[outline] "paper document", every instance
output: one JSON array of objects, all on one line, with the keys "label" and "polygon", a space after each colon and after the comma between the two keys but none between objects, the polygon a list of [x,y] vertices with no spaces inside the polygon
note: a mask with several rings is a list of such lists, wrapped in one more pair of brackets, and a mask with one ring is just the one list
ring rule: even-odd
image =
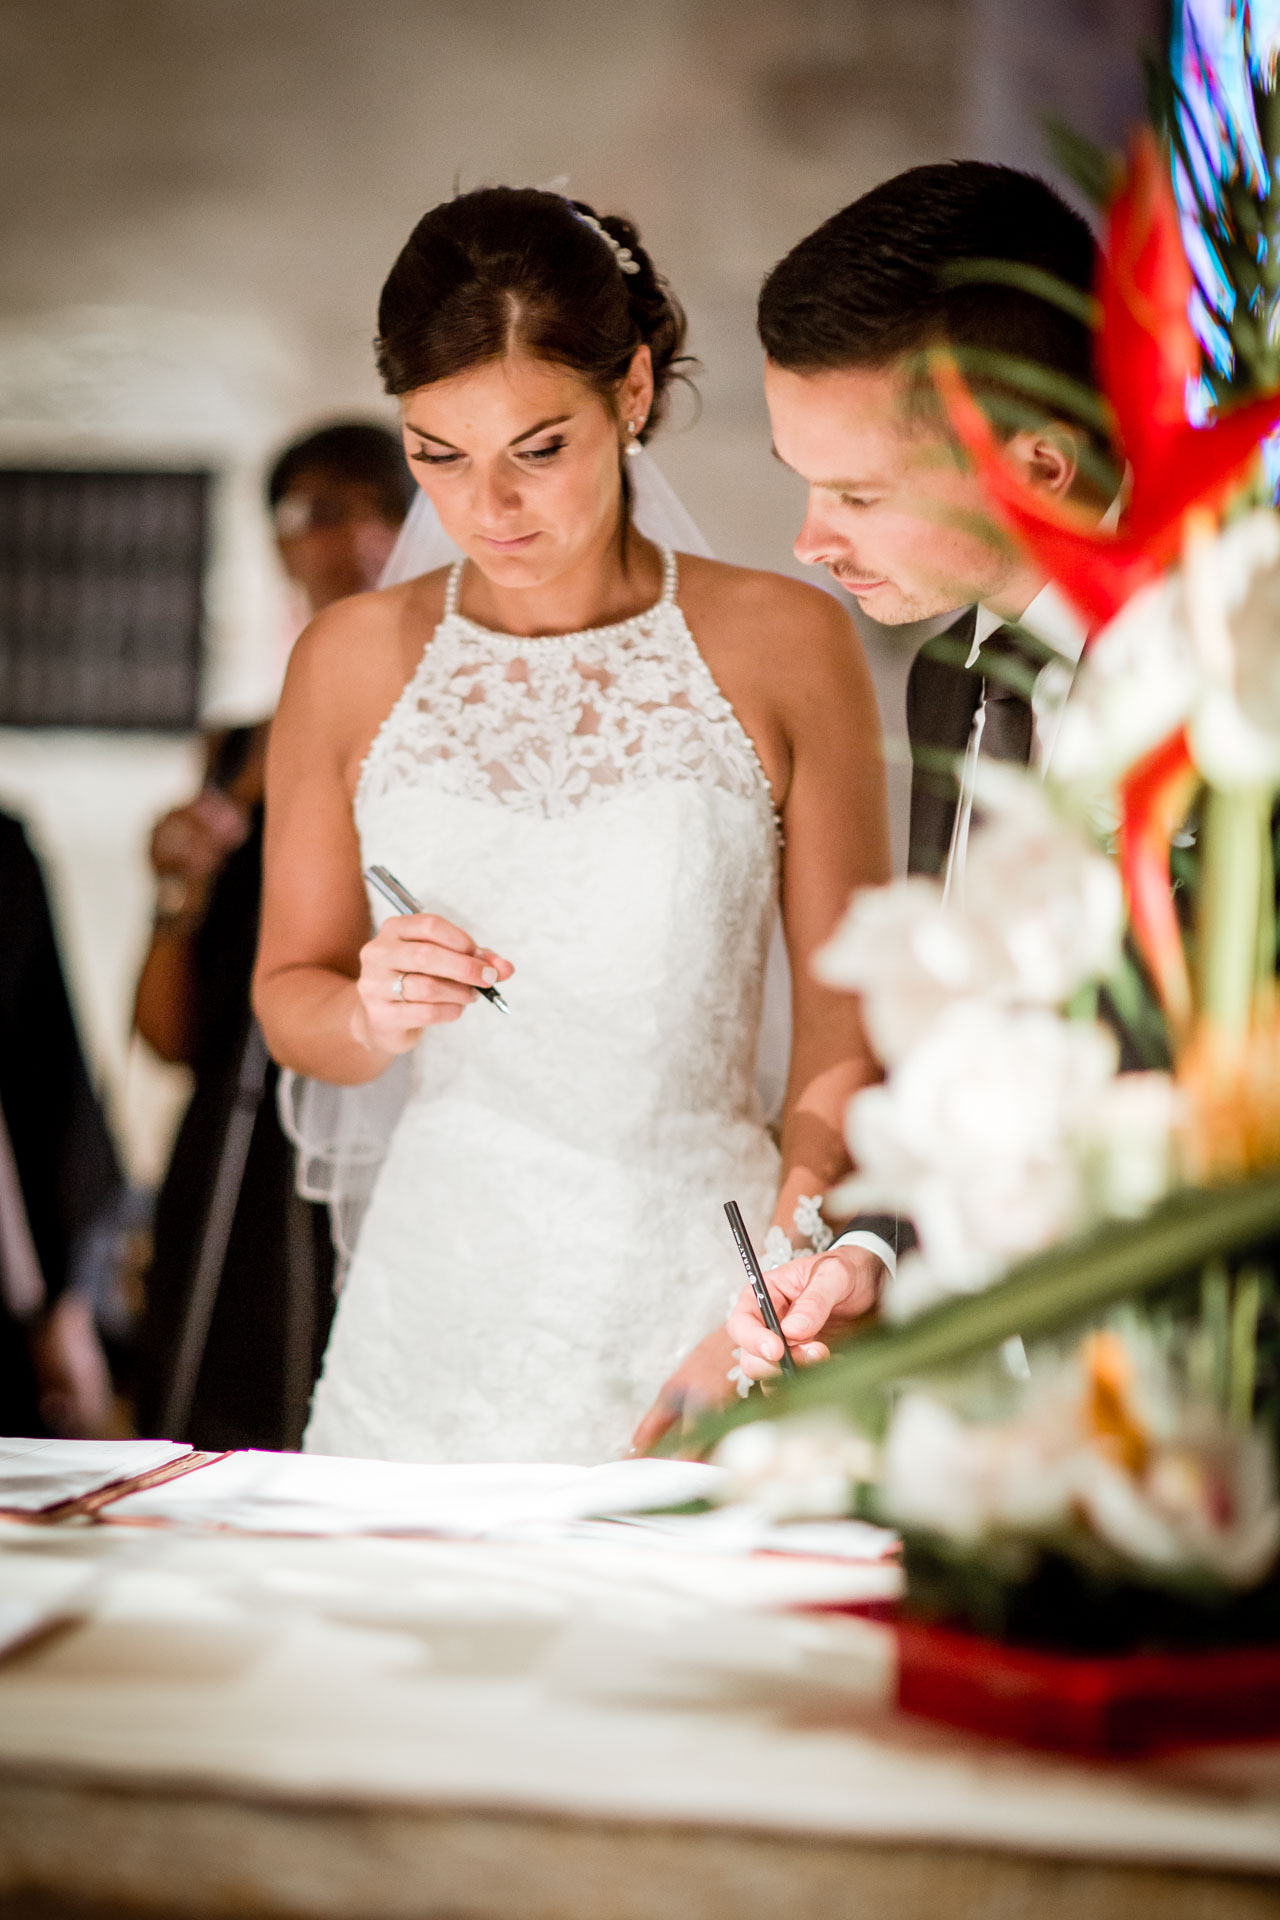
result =
[{"label": "paper document", "polygon": [[0,1437],[0,1511],[34,1513],[68,1500],[85,1497],[118,1480],[134,1477],[168,1465],[192,1452],[188,1445],[166,1441],[64,1440]]},{"label": "paper document", "polygon": [[117,1521],[168,1521],[249,1531],[325,1535],[368,1533],[421,1534],[471,1538],[691,1502],[709,1496],[722,1482],[721,1470],[696,1463],[662,1460],[632,1460],[591,1467],[564,1465],[448,1465],[404,1463],[303,1454],[243,1452],[226,1456],[175,1482],[127,1496],[112,1506],[109,1517]]},{"label": "paper document", "polygon": [[876,1564],[897,1553],[899,1537],[889,1530],[854,1518],[782,1523],[748,1503],[723,1507],[699,1514],[640,1514],[625,1517],[629,1530],[661,1537],[668,1545],[695,1552],[729,1554],[766,1553]]}]

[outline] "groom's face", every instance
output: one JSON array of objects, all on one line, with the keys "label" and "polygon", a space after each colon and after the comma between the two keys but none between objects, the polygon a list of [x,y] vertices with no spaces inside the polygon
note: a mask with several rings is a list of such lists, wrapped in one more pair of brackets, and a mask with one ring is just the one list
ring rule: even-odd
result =
[{"label": "groom's face", "polygon": [[765,384],[776,456],[806,482],[809,492],[806,520],[793,550],[802,562],[824,566],[876,621],[893,626],[926,618],[975,601],[997,601],[1015,565],[1008,549],[987,535],[987,509],[973,473],[962,464],[952,443],[931,423],[911,414],[904,375],[898,368],[837,370],[797,375],[766,361]]}]

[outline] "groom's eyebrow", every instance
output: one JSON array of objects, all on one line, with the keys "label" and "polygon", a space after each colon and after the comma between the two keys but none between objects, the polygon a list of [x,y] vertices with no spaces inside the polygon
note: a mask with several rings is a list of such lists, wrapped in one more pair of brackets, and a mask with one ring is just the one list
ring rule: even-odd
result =
[{"label": "groom's eyebrow", "polygon": [[[507,444],[513,447],[551,427],[568,422],[572,417],[569,413],[560,416],[550,417],[541,421],[520,433]],[[407,420],[403,423],[409,430],[420,438],[426,440],[455,452],[460,450],[442,437],[433,434]]]}]

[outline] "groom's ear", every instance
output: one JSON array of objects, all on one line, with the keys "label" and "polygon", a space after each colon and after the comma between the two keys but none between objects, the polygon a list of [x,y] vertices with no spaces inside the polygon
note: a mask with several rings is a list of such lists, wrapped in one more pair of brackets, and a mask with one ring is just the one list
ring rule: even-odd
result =
[{"label": "groom's ear", "polygon": [[1080,447],[1077,432],[1066,424],[1051,422],[1017,431],[1005,443],[1005,454],[1019,470],[1027,484],[1036,490],[1051,497],[1065,499],[1076,485],[1080,470]]}]

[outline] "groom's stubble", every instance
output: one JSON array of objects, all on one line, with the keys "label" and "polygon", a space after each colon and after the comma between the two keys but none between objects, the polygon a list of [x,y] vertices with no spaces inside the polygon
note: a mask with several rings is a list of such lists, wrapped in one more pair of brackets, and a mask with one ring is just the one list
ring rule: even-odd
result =
[{"label": "groom's stubble", "polygon": [[939,421],[920,412],[903,367],[843,368],[797,373],[766,360],[765,385],[776,456],[804,480],[809,489],[806,517],[793,549],[801,562],[824,566],[871,618],[886,626],[924,620],[977,601],[1021,612],[1041,583],[993,526],[976,478]]}]

